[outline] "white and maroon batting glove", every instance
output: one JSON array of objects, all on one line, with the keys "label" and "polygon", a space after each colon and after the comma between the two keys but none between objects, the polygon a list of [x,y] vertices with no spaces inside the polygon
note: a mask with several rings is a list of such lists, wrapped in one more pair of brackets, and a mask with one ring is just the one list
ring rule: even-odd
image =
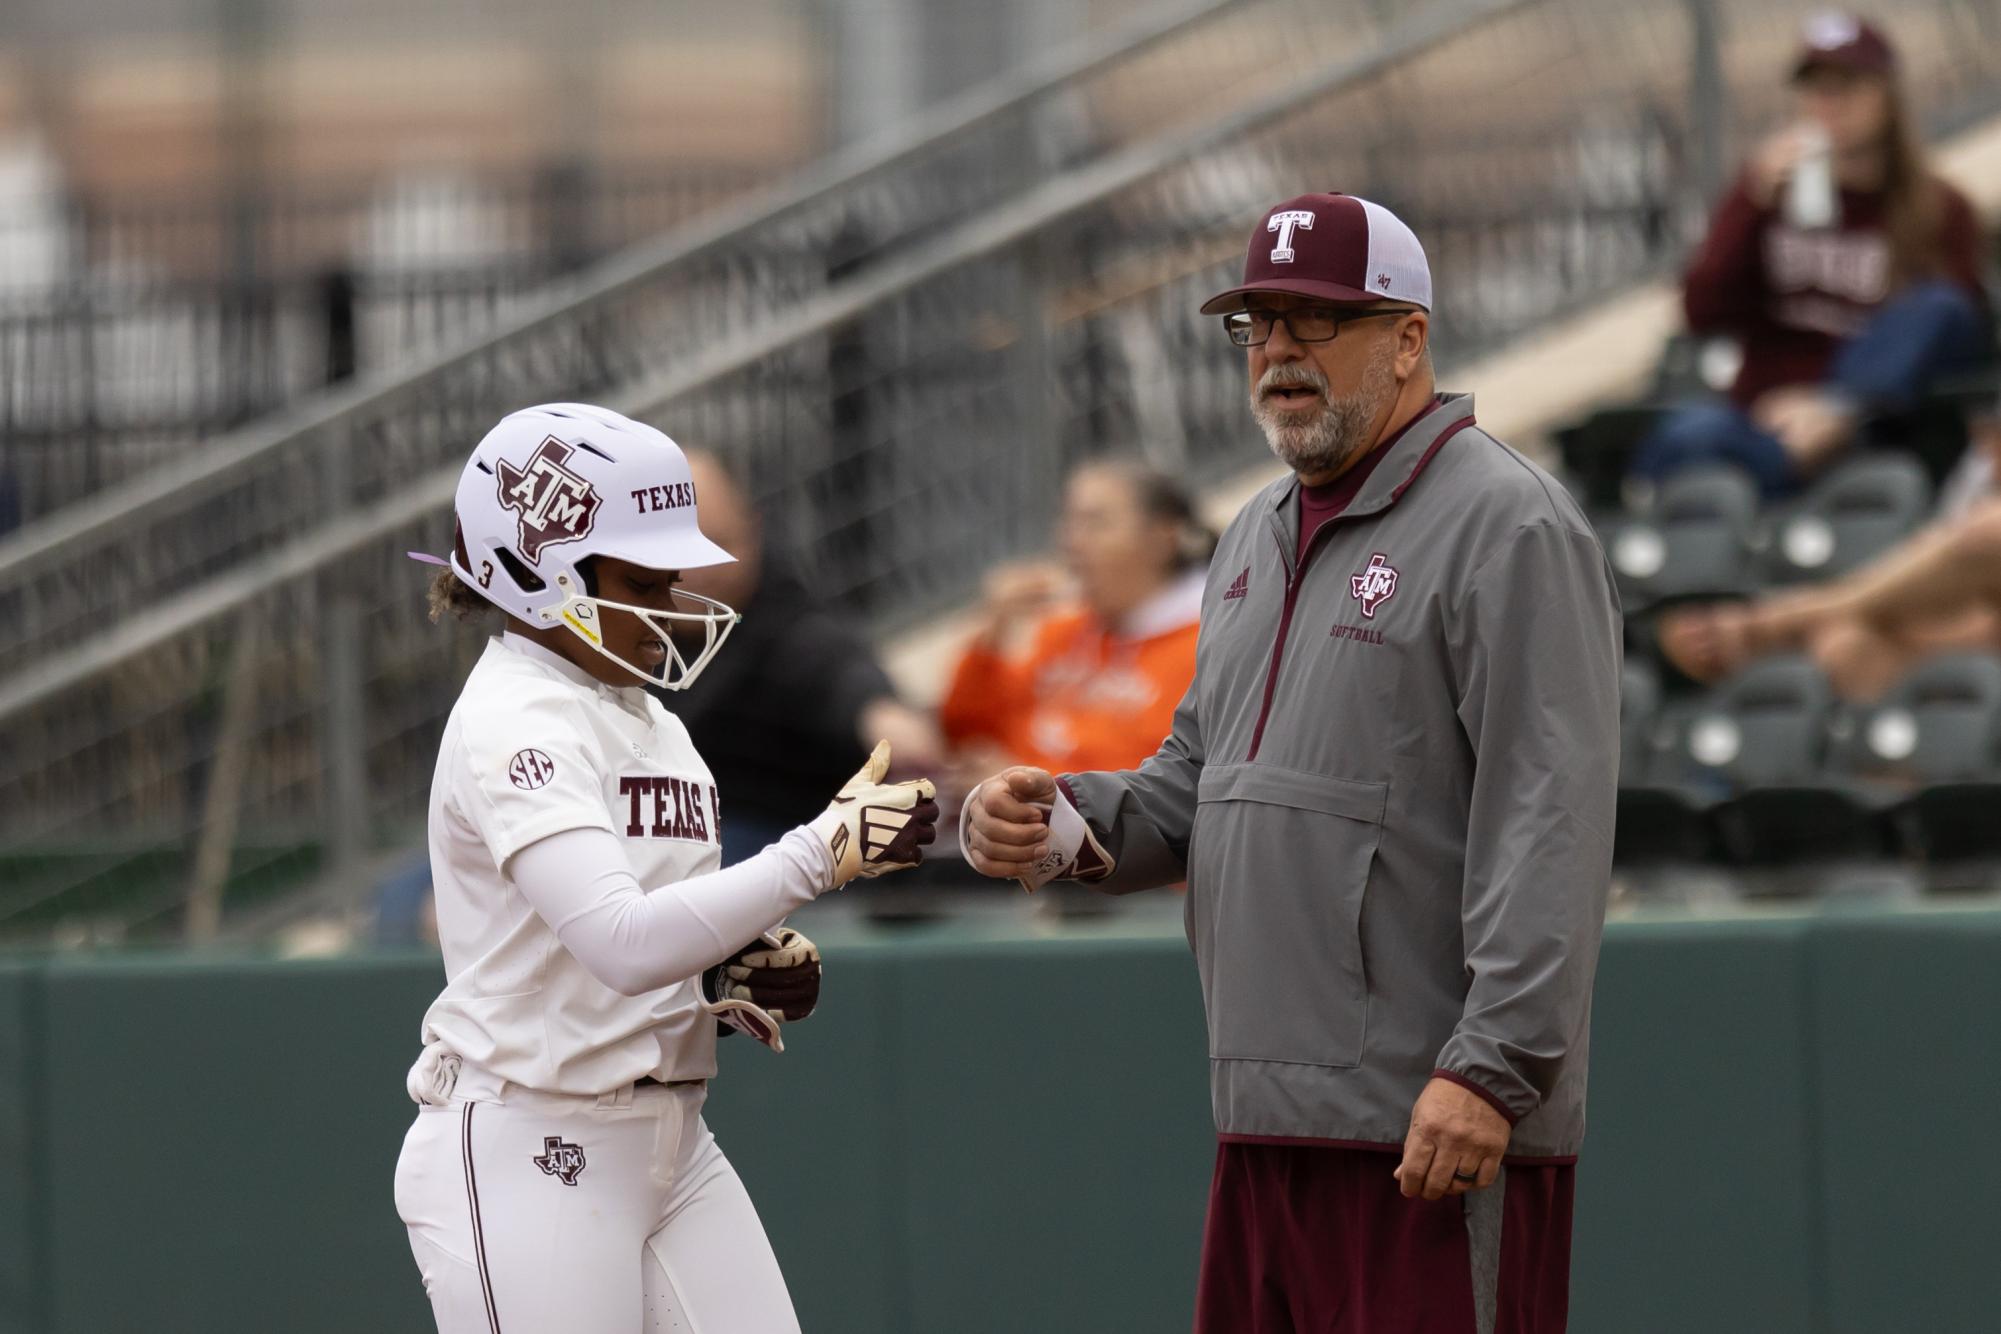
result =
[{"label": "white and maroon batting glove", "polygon": [[821,975],[820,954],[812,941],[791,927],[761,934],[760,938],[702,975],[702,988],[707,1010],[722,1023],[749,1036],[777,1052],[785,1050],[780,1025],[805,1019],[817,1005]]},{"label": "white and maroon batting glove", "polygon": [[829,888],[837,888],[857,877],[873,877],[920,864],[922,846],[932,843],[939,812],[934,784],[927,778],[887,784],[884,780],[890,764],[890,744],[880,740],[864,765],[842,788],[826,811],[805,827],[825,843],[835,868]]}]

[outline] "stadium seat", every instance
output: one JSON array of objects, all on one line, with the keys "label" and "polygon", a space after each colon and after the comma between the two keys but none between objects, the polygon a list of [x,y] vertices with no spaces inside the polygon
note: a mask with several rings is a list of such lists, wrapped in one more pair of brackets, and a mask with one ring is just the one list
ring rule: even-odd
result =
[{"label": "stadium seat", "polygon": [[1982,653],[1949,653],[1925,660],[1862,715],[1853,737],[1843,749],[1844,765],[1857,776],[1909,792],[1890,814],[1899,845],[1907,853],[1930,863],[2001,856],[2001,659]]},{"label": "stadium seat", "polygon": [[1861,429],[1861,443],[1872,452],[1908,457],[1918,462],[1934,486],[1942,485],[1962,458],[1969,442],[1966,407],[1956,396],[1936,394],[1928,396],[1910,410],[1869,420]]},{"label": "stadium seat", "polygon": [[1770,581],[1783,583],[1839,577],[1870,560],[1910,534],[1924,521],[1932,502],[1932,485],[1923,464],[1906,455],[1874,452],[1844,463],[1815,484],[1803,498],[1774,516],[1765,545],[1765,570]]},{"label": "stadium seat", "polygon": [[1663,344],[1661,355],[1654,368],[1647,394],[1648,400],[1660,404],[1673,404],[1705,398],[1722,391],[1734,374],[1736,364],[1734,347],[1730,351],[1729,373],[1717,380],[1708,371],[1718,342],[1727,343],[1731,340],[1700,336],[1682,331],[1670,334]]},{"label": "stadium seat", "polygon": [[1647,510],[1614,523],[1605,536],[1607,552],[1629,613],[1675,601],[1699,597],[1744,595],[1760,583],[1751,553],[1759,506],[1757,487],[1743,471],[1729,467],[1703,467],[1678,474],[1666,481]]},{"label": "stadium seat", "polygon": [[1890,802],[1872,786],[1830,769],[1830,743],[1839,708],[1830,683],[1816,664],[1802,656],[1779,656],[1754,663],[1711,695],[1690,722],[1683,748],[1693,766],[1723,776],[1735,791],[1711,811],[1718,844],[1726,858],[1742,865],[1771,865],[1874,857],[1887,851],[1883,814]]},{"label": "stadium seat", "polygon": [[1603,407],[1574,423],[1553,432],[1566,477],[1583,504],[1595,509],[1618,509],[1622,503],[1622,487],[1631,457],[1642,439],[1650,432],[1667,409],[1651,402]]},{"label": "stadium seat", "polygon": [[1681,781],[1676,753],[1685,731],[1685,711],[1663,705],[1658,677],[1649,664],[1629,660],[1622,675],[1621,756],[1614,861],[1629,866],[1699,861],[1711,852],[1708,812],[1716,794]]},{"label": "stadium seat", "polygon": [[1641,401],[1604,406],[1553,432],[1565,475],[1584,504],[1595,509],[1616,509],[1622,504],[1623,486],[1634,451],[1665,414],[1681,403],[1708,398],[1713,391],[1703,372],[1704,353],[1711,341],[1678,331],[1667,338]]},{"label": "stadium seat", "polygon": [[1620,778],[1622,783],[1630,777],[1637,779],[1643,772],[1648,756],[1647,747],[1652,727],[1660,710],[1661,692],[1657,675],[1650,664],[1628,660],[1622,669]]}]

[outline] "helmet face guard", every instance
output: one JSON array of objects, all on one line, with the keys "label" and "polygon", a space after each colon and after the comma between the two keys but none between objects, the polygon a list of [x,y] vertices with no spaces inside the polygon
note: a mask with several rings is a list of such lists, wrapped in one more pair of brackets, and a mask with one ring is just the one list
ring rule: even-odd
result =
[{"label": "helmet face guard", "polygon": [[[678,591],[674,596],[697,609],[662,611],[594,597],[578,566],[597,555],[664,572],[700,568],[735,560],[700,531],[692,475],[681,448],[660,431],[602,408],[575,404],[549,404],[509,414],[479,443],[462,474],[455,499],[458,536],[450,563],[458,577],[512,617],[538,629],[561,625],[643,684],[681,690],[697,679],[739,618],[734,610],[711,599]],[[634,614],[660,639],[667,657],[659,675],[635,664],[605,647],[603,613],[612,610]],[[672,636],[675,627],[700,631],[701,648],[689,657]]]},{"label": "helmet face guard", "polygon": [[[700,675],[742,617],[720,601],[679,590],[672,595],[678,600],[697,604],[699,611],[665,611],[597,598],[575,585],[567,573],[557,576],[557,585],[569,594],[556,609],[539,614],[547,623],[560,623],[599,654],[634,676],[640,683],[670,690],[684,689]],[[602,635],[603,613],[608,610],[629,613],[654,633],[664,647],[665,659],[657,675],[609,650]],[[684,656],[674,631],[676,627],[701,628],[702,646],[692,657]]]}]

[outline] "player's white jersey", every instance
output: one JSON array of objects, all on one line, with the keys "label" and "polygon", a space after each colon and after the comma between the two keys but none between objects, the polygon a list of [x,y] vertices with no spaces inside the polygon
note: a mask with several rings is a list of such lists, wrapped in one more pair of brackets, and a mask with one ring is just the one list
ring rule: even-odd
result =
[{"label": "player's white jersey", "polygon": [[718,803],[711,776],[680,721],[641,688],[605,686],[554,653],[516,634],[493,639],[470,675],[448,721],[431,788],[429,837],[438,928],[449,983],[426,1014],[422,1037],[511,1082],[549,1092],[603,1094],[649,1074],[668,1081],[715,1074],[715,1027],[693,980],[634,997],[622,996],[593,978],[531,907],[502,869],[515,852],[554,833],[581,828],[609,829],[624,841],[634,877],[646,889],[716,870],[720,864]]}]

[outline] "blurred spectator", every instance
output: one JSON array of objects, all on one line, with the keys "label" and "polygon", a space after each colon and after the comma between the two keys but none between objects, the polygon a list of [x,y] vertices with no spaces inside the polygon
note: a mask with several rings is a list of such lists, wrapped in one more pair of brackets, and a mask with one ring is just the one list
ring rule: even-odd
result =
[{"label": "blurred spectator", "polygon": [[[1944,650],[2001,650],[2001,500],[1989,483],[1986,495],[1967,503],[1869,565],[1829,584],[1771,594],[1748,602],[1678,609],[1662,616],[1658,637],[1662,653],[1685,674],[1706,683],[1732,674],[1757,657],[1779,652],[1806,652],[1818,662],[1844,697],[1865,700],[1878,696],[1923,658]],[[2001,454],[2001,421],[1985,422],[1977,449],[1990,477]]]},{"label": "blurred spectator", "polygon": [[[939,713],[947,738],[957,745],[982,752],[983,773],[1004,763],[1023,763],[1058,771],[1132,768],[1155,750],[1171,728],[1172,714],[1193,676],[1202,587],[1215,537],[1197,522],[1188,496],[1172,478],[1135,462],[1086,464],[1069,480],[1059,535],[1066,569],[1040,564],[1001,567],[988,578],[983,623],[961,659]],[[1053,607],[1072,584],[1078,605]]]},{"label": "blurred spectator", "polygon": [[427,845],[421,852],[414,853],[390,869],[376,884],[376,912],[373,939],[376,945],[391,947],[438,944],[429,849]]},{"label": "blurred spectator", "polygon": [[1851,443],[1865,416],[1907,410],[1937,375],[1978,363],[1986,341],[1981,246],[1976,215],[1966,197],[1933,173],[1918,142],[1888,40],[1872,25],[1839,14],[1811,19],[1792,75],[1799,120],[1760,146],[1716,210],[1709,233],[1685,277],[1685,316],[1693,333],[1735,337],[1744,358],[1726,403],[1689,406],[1676,412],[1638,449],[1632,473],[1652,483],[1691,464],[1724,461],[1746,468],[1768,497],[1788,494]]},{"label": "blurred spectator", "polygon": [[714,775],[720,797],[724,865],[735,864],[817,814],[880,738],[891,741],[897,772],[926,773],[939,763],[943,748],[931,720],[900,702],[866,638],[842,614],[810,591],[786,554],[766,542],[763,523],[737,479],[714,457],[691,449],[688,454],[706,535],[737,557],[737,563],[684,572],[682,587],[725,603],[743,615],[726,651],[718,654],[689,689],[659,694],[667,708],[681,719]]}]

